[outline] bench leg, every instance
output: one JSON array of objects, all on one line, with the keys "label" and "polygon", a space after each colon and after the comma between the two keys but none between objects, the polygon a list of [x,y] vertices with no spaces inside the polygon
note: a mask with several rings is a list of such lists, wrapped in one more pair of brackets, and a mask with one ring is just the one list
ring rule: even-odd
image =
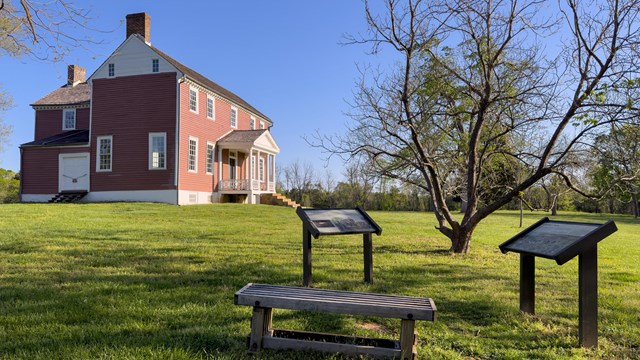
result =
[{"label": "bench leg", "polygon": [[402,319],[401,322],[400,336],[401,360],[411,360],[417,357],[416,341],[415,326],[415,320]]},{"label": "bench leg", "polygon": [[270,333],[272,326],[272,308],[267,308],[259,307],[255,306],[257,307],[253,307],[253,314],[251,324],[251,330],[249,348],[249,353],[254,353],[259,352],[262,348],[263,338]]}]

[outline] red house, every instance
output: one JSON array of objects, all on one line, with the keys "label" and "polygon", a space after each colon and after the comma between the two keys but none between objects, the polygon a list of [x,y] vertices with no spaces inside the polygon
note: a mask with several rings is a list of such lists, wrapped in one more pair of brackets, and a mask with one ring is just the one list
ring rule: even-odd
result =
[{"label": "red house", "polygon": [[67,84],[31,104],[35,111],[35,140],[21,145],[21,199],[25,202],[47,202],[56,197],[82,197],[82,201],[146,201],[176,204],[195,204],[215,202],[234,202],[259,203],[262,195],[275,192],[275,158],[279,149],[269,130],[273,123],[269,118],[238,96],[155,48],[150,42],[150,17],[145,13],[127,15],[127,38],[87,80],[83,67],[69,65]]}]

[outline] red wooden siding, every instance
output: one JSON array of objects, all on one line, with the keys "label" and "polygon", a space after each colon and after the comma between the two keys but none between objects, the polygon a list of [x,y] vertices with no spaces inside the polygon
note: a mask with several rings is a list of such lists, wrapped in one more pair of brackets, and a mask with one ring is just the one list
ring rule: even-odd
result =
[{"label": "red wooden siding", "polygon": [[[119,77],[111,79],[97,79],[93,81],[93,115],[91,139],[91,191],[167,190],[175,188],[175,162],[176,90],[176,73],[153,74]],[[149,170],[148,161],[149,132],[166,132],[167,155],[166,160],[166,170]],[[96,172],[96,137],[107,135],[113,136],[112,151],[112,172]]]},{"label": "red wooden siding", "polygon": [[[179,190],[211,192],[217,191],[217,185],[219,180],[218,159],[218,148],[215,149],[215,161],[213,175],[206,174],[206,145],[208,141],[214,143],[235,128],[231,128],[230,121],[231,105],[219,98],[215,98],[215,121],[206,117],[207,95],[204,91],[198,90],[198,114],[189,110],[189,93],[190,85],[183,82],[180,86],[180,155]],[[198,138],[197,173],[188,172],[188,164],[189,137]],[[250,114],[238,107],[238,130],[250,130]],[[243,164],[244,155],[239,152],[237,160],[239,167],[237,171],[238,179],[245,179]],[[228,161],[227,152],[223,156],[223,178],[228,180]]]},{"label": "red wooden siding", "polygon": [[[34,140],[39,140],[54,135],[58,134],[63,132],[62,125],[63,125],[62,118],[63,109],[56,109],[54,110],[36,110],[35,115],[35,135]],[[80,130],[85,129],[89,129],[90,108],[83,108],[81,109],[76,109],[76,129]]]},{"label": "red wooden siding", "polygon": [[72,148],[24,148],[22,154],[22,167],[21,172],[22,194],[53,194],[58,193],[59,179],[59,154],[66,153],[84,153],[89,152],[88,147],[77,147]]}]

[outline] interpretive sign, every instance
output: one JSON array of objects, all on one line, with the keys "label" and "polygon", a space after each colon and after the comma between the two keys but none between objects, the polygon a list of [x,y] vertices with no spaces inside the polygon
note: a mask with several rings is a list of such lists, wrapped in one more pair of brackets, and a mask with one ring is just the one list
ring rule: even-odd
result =
[{"label": "interpretive sign", "polygon": [[366,233],[375,233],[379,235],[382,230],[368,215],[362,208],[348,209],[312,209],[299,207],[297,211],[298,215],[308,227],[315,239],[322,235],[355,234]]},{"label": "interpretive sign", "polygon": [[580,345],[586,347],[597,347],[597,243],[618,230],[615,223],[611,220],[603,224],[577,222],[555,221],[545,217],[531,226],[500,245],[500,249],[503,253],[512,252],[520,253],[520,310],[524,312],[534,314],[535,310],[535,256],[556,260],[557,265],[561,265],[579,255],[579,337]]},{"label": "interpretive sign", "polygon": [[297,207],[296,212],[303,222],[303,282],[304,286],[311,286],[312,278],[311,237],[318,239],[322,235],[334,235],[363,234],[364,270],[364,280],[367,284],[372,282],[372,233],[380,235],[382,230],[375,222],[362,208],[338,209],[318,209]]},{"label": "interpretive sign", "polygon": [[499,246],[500,250],[504,253],[508,251],[527,254],[555,260],[560,266],[585,250],[593,246],[617,230],[614,222],[610,221],[604,224],[560,221],[555,221],[545,217],[536,223]]}]

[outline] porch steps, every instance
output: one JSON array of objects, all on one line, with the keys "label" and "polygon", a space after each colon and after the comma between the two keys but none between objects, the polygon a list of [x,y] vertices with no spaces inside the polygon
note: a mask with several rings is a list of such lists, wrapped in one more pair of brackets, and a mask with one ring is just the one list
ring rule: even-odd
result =
[{"label": "porch steps", "polygon": [[266,204],[278,206],[285,206],[293,208],[296,208],[300,206],[299,204],[283,195],[278,193],[271,193],[267,194],[261,194],[261,203]]},{"label": "porch steps", "polygon": [[65,191],[59,193],[47,202],[52,203],[70,203],[77,202],[87,195],[87,191]]}]

